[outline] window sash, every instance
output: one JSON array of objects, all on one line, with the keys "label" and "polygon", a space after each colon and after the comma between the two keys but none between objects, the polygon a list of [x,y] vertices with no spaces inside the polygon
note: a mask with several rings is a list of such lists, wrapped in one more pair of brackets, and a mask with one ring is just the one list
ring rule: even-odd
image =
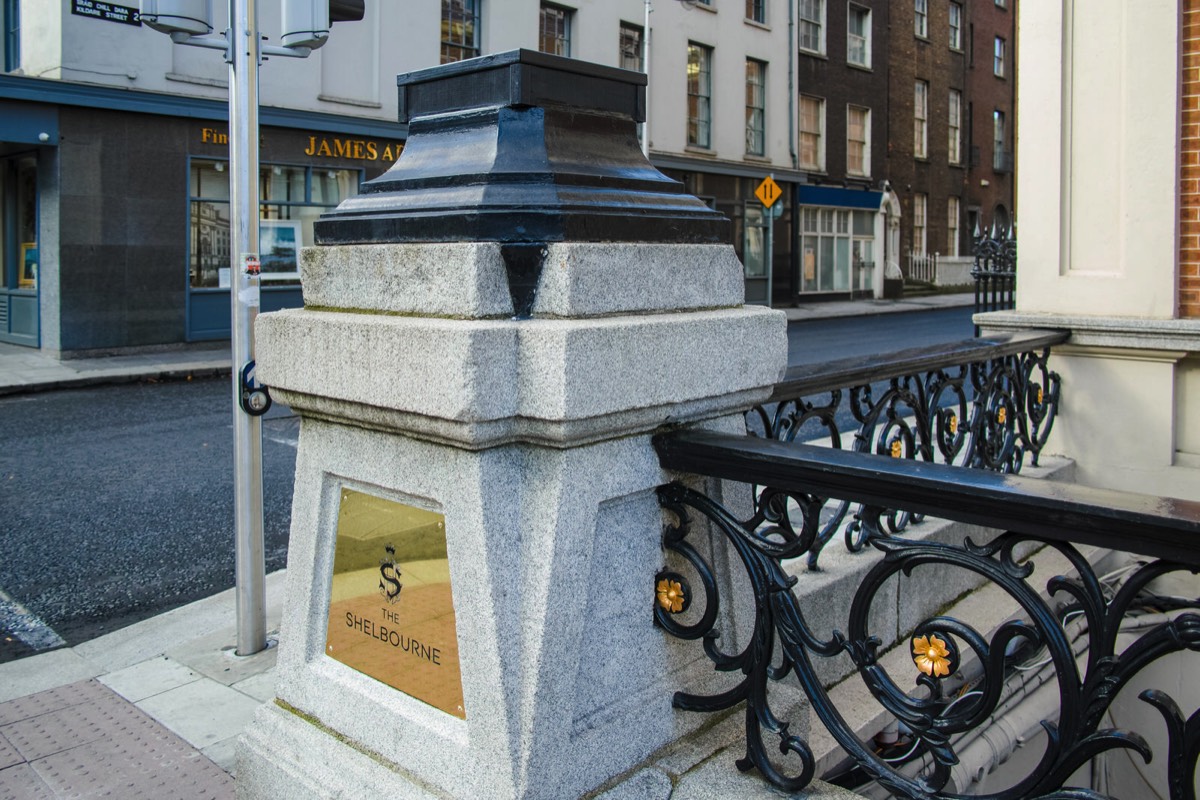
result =
[{"label": "window sash", "polygon": [[919,193],[914,196],[913,227],[913,250],[918,253],[925,254],[927,246],[926,231],[927,195]]},{"label": "window sash", "polygon": [[949,47],[958,51],[962,49],[962,36],[961,32],[962,24],[962,5],[952,1],[949,6]]},{"label": "window sash", "polygon": [[824,101],[818,98],[802,96],[800,106],[800,166],[806,169],[824,170],[823,133]]},{"label": "window sash", "polygon": [[764,155],[765,149],[765,63],[752,59],[746,59],[746,153],[753,155]]},{"label": "window sash", "polygon": [[928,154],[928,83],[923,81],[917,81],[914,86],[914,156],[920,158],[926,158]]},{"label": "window sash", "polygon": [[947,209],[947,252],[952,256],[957,256],[959,252],[959,228],[960,206],[958,197],[949,197]]},{"label": "window sash", "polygon": [[949,95],[948,143],[949,147],[948,161],[952,164],[957,164],[961,162],[961,93],[956,90],[950,90]]},{"label": "window sash", "polygon": [[540,11],[540,26],[539,49],[543,52],[564,56],[570,56],[570,10],[550,5],[542,4]]},{"label": "window sash", "polygon": [[799,41],[799,47],[804,50],[817,53],[824,53],[824,27],[825,11],[824,0],[799,0],[799,18],[800,22]]},{"label": "window sash", "polygon": [[1005,73],[1005,40],[1000,37],[996,37],[994,47],[994,74],[998,77],[1004,77]]},{"label": "window sash", "polygon": [[870,10],[850,5],[847,24],[847,59],[849,63],[866,67],[870,67],[870,50],[869,46],[870,26]]},{"label": "window sash", "polygon": [[619,42],[620,66],[625,69],[644,73],[643,29],[623,22],[620,26]]},{"label": "window sash", "polygon": [[708,148],[711,143],[711,48],[700,45],[689,44],[687,72],[688,78],[688,144]]},{"label": "window sash", "polygon": [[442,0],[441,38],[441,64],[449,63],[476,57],[480,54],[479,41],[479,0]]},{"label": "window sash", "polygon": [[868,150],[869,138],[869,111],[864,108],[849,106],[847,114],[847,172],[854,175],[864,176],[869,174],[869,154]]},{"label": "window sash", "polygon": [[914,0],[914,33],[923,38],[927,38],[928,28],[928,23],[927,0]]},{"label": "window sash", "polygon": [[766,0],[746,0],[746,18],[759,23],[765,23],[765,10]]}]

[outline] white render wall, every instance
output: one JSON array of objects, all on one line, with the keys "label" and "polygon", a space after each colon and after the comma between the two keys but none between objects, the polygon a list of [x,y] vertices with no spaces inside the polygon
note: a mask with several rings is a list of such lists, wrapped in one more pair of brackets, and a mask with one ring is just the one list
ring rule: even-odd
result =
[{"label": "white render wall", "polygon": [[[675,0],[654,0],[651,27],[650,135],[653,151],[675,154],[694,153],[704,158],[790,169],[789,136],[787,2],[770,2],[766,26],[744,20],[745,0],[712,0],[712,8],[689,6]],[[364,22],[333,24],[329,43],[306,59],[271,57],[260,70],[260,105],[391,121],[397,119],[396,75],[440,63],[440,0],[371,0]],[[221,100],[226,97],[227,67],[219,50],[173,45],[168,37],[152,30],[70,14],[71,0],[25,0],[22,5],[22,53],[24,74],[66,81]],[[641,27],[645,12],[643,0],[576,0],[559,5],[573,7],[571,56],[610,66],[619,65],[619,25],[624,21]],[[538,49],[539,0],[484,0],[480,39],[484,54],[519,48]],[[712,47],[712,145],[709,151],[690,151],[686,144],[687,92],[686,70],[688,41]],[[745,61],[748,56],[767,63],[766,158],[745,157]],[[259,0],[259,27],[276,44],[280,33],[280,0]],[[214,29],[223,31],[229,17],[226,2],[214,0]]]},{"label": "white render wall", "polygon": [[988,330],[1037,327],[1070,329],[1071,342],[1055,351],[1051,364],[1063,377],[1061,409],[1048,450],[1075,459],[1080,483],[1200,501],[1200,319],[1177,319],[1178,264],[1180,17],[1178,0],[1065,0],[1023,4],[1020,17],[1021,62],[1017,200],[1020,211],[1017,311],[985,315],[981,320]]},{"label": "white render wall", "polygon": [[1020,17],[1021,64],[1019,90],[1020,115],[1018,133],[1021,280],[1018,287],[1018,308],[1025,310],[1171,319],[1175,314],[1177,229],[1178,159],[1179,10],[1177,0],[1067,0],[1023,4]]}]

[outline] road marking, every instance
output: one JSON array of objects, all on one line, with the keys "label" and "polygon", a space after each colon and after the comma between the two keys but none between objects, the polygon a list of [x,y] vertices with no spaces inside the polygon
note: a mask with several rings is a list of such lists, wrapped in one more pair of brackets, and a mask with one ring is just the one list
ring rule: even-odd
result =
[{"label": "road marking", "polygon": [[67,643],[51,628],[46,623],[0,589],[0,630],[10,631],[26,645],[36,650],[42,650],[62,646]]}]

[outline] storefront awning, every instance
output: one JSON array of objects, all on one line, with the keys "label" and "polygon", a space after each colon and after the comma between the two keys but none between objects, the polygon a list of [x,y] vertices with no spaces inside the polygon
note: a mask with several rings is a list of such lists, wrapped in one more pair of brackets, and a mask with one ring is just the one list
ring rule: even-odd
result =
[{"label": "storefront awning", "polygon": [[883,192],[823,186],[800,185],[798,203],[802,205],[879,210],[883,197]]}]

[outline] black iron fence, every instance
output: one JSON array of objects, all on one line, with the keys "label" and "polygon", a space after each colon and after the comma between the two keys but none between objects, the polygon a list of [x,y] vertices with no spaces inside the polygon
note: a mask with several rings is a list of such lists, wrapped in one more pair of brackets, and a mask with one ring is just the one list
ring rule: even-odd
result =
[{"label": "black iron fence", "polygon": [[[974,263],[972,272],[975,288],[975,313],[1011,309],[1015,307],[1017,245],[1014,229],[997,230],[994,226],[990,234],[982,233],[977,229],[974,234]],[[976,324],[975,335],[979,337],[980,329]]]},{"label": "black iron fence", "polygon": [[[962,359],[947,362],[948,352],[907,351],[887,377],[877,364],[844,362],[818,377],[794,377],[779,387],[774,403],[751,412],[759,436],[690,431],[666,432],[654,441],[664,469],[753,486],[747,518],[681,482],[663,486],[658,496],[669,517],[663,541],[670,562],[657,577],[656,621],[676,638],[701,640],[716,670],[731,675],[728,688],[711,695],[677,692],[676,708],[711,713],[744,705],[747,750],[736,766],[756,770],[783,791],[800,791],[818,775],[815,751],[771,705],[772,686],[795,677],[819,719],[858,770],[894,797],[915,798],[963,797],[957,774],[961,742],[994,723],[1015,694],[1014,679],[1036,663],[1057,695],[1044,719],[1044,749],[1024,773],[982,796],[1001,798],[1103,798],[1101,791],[1067,787],[1073,774],[1095,757],[1117,750],[1160,768],[1172,800],[1192,800],[1200,751],[1200,711],[1186,715],[1160,686],[1139,694],[1159,726],[1165,752],[1153,753],[1142,734],[1105,727],[1115,699],[1149,666],[1174,653],[1200,651],[1200,598],[1165,596],[1156,583],[1173,572],[1200,572],[1200,503],[1106,491],[1015,475],[1021,450],[1036,458],[1053,417],[1059,382],[1044,360],[1055,333],[1023,341],[975,341],[979,351],[951,347]],[[806,556],[811,564],[830,535],[829,519],[854,517],[857,544],[877,552],[848,598],[805,596],[804,578],[792,565]],[[894,745],[861,736],[822,679],[822,661],[848,658],[852,676],[902,732]],[[955,592],[957,573],[1002,594],[1006,619],[984,628],[940,602],[938,591]],[[737,631],[722,631],[730,617],[721,607],[720,559],[705,547],[713,532],[729,546],[729,565],[741,563],[736,582],[750,587],[752,621]],[[897,508],[912,521],[928,516],[987,528],[986,536],[952,543],[901,535]],[[884,653],[891,638],[876,626],[906,600],[905,593],[927,602],[896,651]],[[1097,574],[1095,554],[1112,550],[1138,554],[1117,576]],[[855,443],[843,450],[837,411],[844,392],[829,385],[848,387]],[[800,444],[809,425],[825,430],[830,446]],[[1181,666],[1170,685],[1187,685],[1192,672]],[[827,402],[800,399],[818,390],[829,393]],[[832,615],[842,620],[836,627],[813,624]],[[1045,562],[1058,571],[1046,575],[1034,571]]]},{"label": "black iron fence", "polygon": [[[1035,466],[1057,414],[1060,379],[1048,366],[1049,348],[1067,339],[1065,332],[1040,331],[986,338],[971,339],[930,348],[917,348],[886,354],[828,362],[815,369],[810,366],[792,367],[766,404],[747,413],[747,428],[752,435],[789,442],[821,441],[836,448],[1007,473],[1019,472],[1027,457]],[[850,502],[843,500],[827,509],[807,556],[809,568],[816,569],[822,549],[842,530],[848,547],[855,552],[863,547],[867,533]],[[897,512],[886,517],[891,530],[900,531],[909,523],[909,515]]]}]

